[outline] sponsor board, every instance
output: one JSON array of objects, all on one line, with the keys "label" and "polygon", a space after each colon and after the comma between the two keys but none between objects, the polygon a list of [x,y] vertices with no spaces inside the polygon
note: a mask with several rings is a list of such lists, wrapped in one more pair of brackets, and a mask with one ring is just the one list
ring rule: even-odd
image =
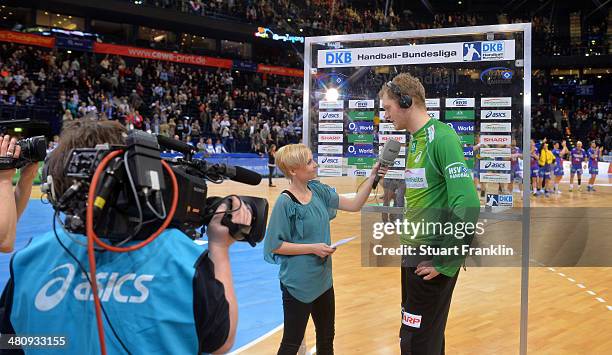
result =
[{"label": "sponsor board", "polygon": [[480,175],[480,182],[485,183],[499,183],[506,184],[511,182],[510,174],[506,173],[482,173],[482,172],[478,175]]},{"label": "sponsor board", "polygon": [[463,145],[474,145],[475,138],[474,135],[459,135],[460,143]]},{"label": "sponsor board", "polygon": [[349,109],[365,109],[374,108],[374,100],[349,100]]},{"label": "sponsor board", "polygon": [[319,112],[319,119],[320,121],[339,120],[343,120],[343,112],[339,111],[330,111],[332,112],[326,111],[322,111],[324,112]]},{"label": "sponsor board", "polygon": [[374,117],[374,112],[372,111],[350,111],[348,112],[349,118],[350,120],[355,121],[373,121]]},{"label": "sponsor board", "polygon": [[515,60],[515,40],[501,40],[498,41],[460,42],[427,44],[394,46],[317,50],[317,68],[347,67],[358,67],[365,66],[370,67],[394,65],[426,64],[435,63],[451,63],[475,61]]},{"label": "sponsor board", "polygon": [[481,98],[481,107],[511,107],[512,105],[512,97],[485,97]]},{"label": "sponsor board", "polygon": [[465,158],[473,158],[474,154],[473,147],[463,147],[463,154]]},{"label": "sponsor board", "polygon": [[321,143],[343,143],[343,139],[344,135],[342,134],[319,134],[318,137],[318,142]]},{"label": "sponsor board", "polygon": [[379,114],[380,121],[384,121],[385,119],[385,111],[380,111]]},{"label": "sponsor board", "polygon": [[473,110],[449,110],[445,111],[444,119],[447,120],[474,120],[475,118],[475,111]]},{"label": "sponsor board", "polygon": [[362,156],[373,156],[374,154],[373,144],[352,144],[347,146],[347,156],[357,157]]},{"label": "sponsor board", "polygon": [[495,207],[512,207],[513,205],[513,195],[507,194],[486,194],[486,206]]},{"label": "sponsor board", "polygon": [[343,146],[341,145],[319,145],[318,144],[317,149],[318,154],[342,154],[343,152]]},{"label": "sponsor board", "polygon": [[351,168],[347,169],[347,176],[366,177],[370,175],[370,170],[366,169],[356,169]]},{"label": "sponsor board", "polygon": [[479,153],[480,157],[493,158],[510,158],[511,156],[511,148],[487,148],[483,147],[479,149]]},{"label": "sponsor board", "polygon": [[406,164],[405,158],[396,158],[393,165],[394,168],[405,168],[405,162]]},{"label": "sponsor board", "polygon": [[341,156],[318,156],[317,158],[317,162],[319,166],[326,167],[342,167],[343,157]]},{"label": "sponsor board", "polygon": [[428,116],[433,119],[440,119],[440,111],[427,111]]},{"label": "sponsor board", "polygon": [[338,100],[340,101],[319,101],[319,109],[344,109],[344,101],[342,100]]},{"label": "sponsor board", "polygon": [[481,135],[480,138],[480,143],[490,145],[488,144],[495,145],[510,145],[511,143],[511,136],[509,135]]},{"label": "sponsor board", "polygon": [[489,85],[504,84],[511,84],[514,75],[514,71],[512,69],[504,67],[493,67],[482,71],[480,75],[480,80],[484,83]]},{"label": "sponsor board", "polygon": [[369,134],[349,134],[348,137],[348,142],[351,143],[355,143],[362,144],[367,143],[372,144],[373,142],[373,135]]},{"label": "sponsor board", "polygon": [[492,120],[496,119],[507,120],[511,119],[511,110],[481,110],[480,113],[480,118],[483,120]]},{"label": "sponsor board", "polygon": [[383,144],[387,142],[387,141],[391,139],[396,140],[401,143],[404,144],[406,143],[406,136],[402,134],[380,134],[379,137],[379,143]]},{"label": "sponsor board", "polygon": [[425,168],[414,168],[410,169],[405,169],[405,180],[407,188],[416,188],[414,189],[426,188],[428,187],[427,176],[426,178]]},{"label": "sponsor board", "polygon": [[318,167],[318,176],[336,177],[344,175],[342,173],[342,168]]},{"label": "sponsor board", "polygon": [[454,108],[459,107],[475,107],[475,98],[446,98],[445,102],[445,106],[448,108],[450,107]]},{"label": "sponsor board", "polygon": [[349,166],[353,166],[359,169],[371,169],[373,166],[376,160],[376,158],[370,157],[350,157],[349,156],[347,165]]},{"label": "sponsor board", "polygon": [[344,130],[344,126],[342,122],[320,122],[318,125],[318,130],[321,132],[341,132]]},{"label": "sponsor board", "polygon": [[510,161],[490,160],[481,160],[480,163],[480,169],[483,170],[505,170],[509,171],[510,169]]},{"label": "sponsor board", "polygon": [[508,123],[488,122],[482,122],[480,131],[483,132],[511,132],[511,123],[507,122]]},{"label": "sponsor board", "polygon": [[374,125],[373,122],[369,122],[358,121],[354,122],[349,122],[348,125],[348,131],[351,133],[373,133],[374,129]]},{"label": "sponsor board", "polygon": [[470,134],[474,133],[474,122],[462,122],[459,121],[455,122],[447,122],[446,124],[452,128],[454,129],[457,134]]},{"label": "sponsor board", "polygon": [[428,99],[425,99],[425,103],[427,108],[440,108],[440,98],[432,98]]},{"label": "sponsor board", "polygon": [[514,42],[506,40],[500,40],[496,41],[484,41],[464,42],[462,51],[463,61],[469,62],[476,61],[480,61],[503,60],[508,57],[511,52],[513,58],[514,56]]},{"label": "sponsor board", "polygon": [[379,132],[403,132],[407,131],[405,129],[401,130],[396,130],[393,123],[380,123],[379,126]]},{"label": "sponsor board", "polygon": [[387,179],[394,179],[403,180],[405,177],[405,171],[403,170],[391,170],[391,169],[387,171],[387,173],[384,178]]}]

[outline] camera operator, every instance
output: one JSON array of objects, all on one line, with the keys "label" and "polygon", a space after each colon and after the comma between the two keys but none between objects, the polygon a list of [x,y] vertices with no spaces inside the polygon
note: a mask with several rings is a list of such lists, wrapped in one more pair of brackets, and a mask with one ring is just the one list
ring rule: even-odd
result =
[{"label": "camera operator", "polygon": [[[167,229],[145,246],[134,251],[118,253],[98,250],[95,254],[97,269],[95,277],[99,286],[99,294],[102,307],[106,349],[108,354],[120,354],[221,353],[229,351],[234,341],[237,322],[237,306],[232,279],[228,249],[234,240],[225,226],[221,225],[221,214],[216,214],[208,225],[208,251],[177,229]],[[34,238],[28,246],[14,255],[11,261],[11,277],[2,295],[0,317],[0,333],[8,334],[66,335],[67,346],[61,351],[67,353],[94,354],[100,352],[91,287],[82,265],[87,265],[86,239],[84,235],[71,234],[58,227],[56,232],[52,231]],[[64,172],[72,148],[92,148],[99,144],[125,144],[126,129],[115,121],[80,120],[69,122],[63,131],[59,146],[49,155],[47,170],[53,181],[52,190],[60,197],[73,183]],[[231,215],[231,222],[247,225],[251,222],[251,212],[243,205]],[[226,204],[221,204],[217,212],[226,210]],[[234,197],[233,206],[239,206],[239,200]],[[137,242],[133,241],[124,245],[131,245]]]},{"label": "camera operator", "polygon": [[[9,253],[13,251],[15,240],[17,222],[26,207],[30,197],[32,187],[32,183],[37,173],[38,164],[34,163],[23,167],[20,172],[20,178],[16,187],[13,190],[12,181],[17,169],[12,169],[0,170],[0,201],[3,201],[0,205],[0,252],[5,253]],[[21,152],[21,148],[17,143],[16,139],[6,135],[0,136],[0,157],[5,159],[9,158],[15,159],[19,158]]]}]

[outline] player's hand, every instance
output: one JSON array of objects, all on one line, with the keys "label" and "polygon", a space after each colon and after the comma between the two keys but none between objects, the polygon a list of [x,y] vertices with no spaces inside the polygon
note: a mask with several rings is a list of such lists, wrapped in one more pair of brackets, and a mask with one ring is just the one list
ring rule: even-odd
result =
[{"label": "player's hand", "polygon": [[423,261],[418,264],[414,274],[416,274],[420,276],[424,276],[422,279],[427,281],[432,279],[439,275],[440,274],[435,268],[431,260],[427,260],[429,261]]},{"label": "player's hand", "polygon": [[311,253],[316,255],[322,258],[324,258],[334,253],[336,249],[332,248],[328,245],[324,243],[317,243],[315,244],[311,244]]},{"label": "player's hand", "polygon": [[566,141],[564,140],[563,139],[561,143],[562,147],[566,147]]}]

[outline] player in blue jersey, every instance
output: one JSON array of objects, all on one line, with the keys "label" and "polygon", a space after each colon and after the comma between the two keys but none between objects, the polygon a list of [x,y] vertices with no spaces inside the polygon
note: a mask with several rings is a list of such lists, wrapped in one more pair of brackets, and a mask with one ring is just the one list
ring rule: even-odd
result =
[{"label": "player in blue jersey", "polygon": [[591,146],[588,150],[586,155],[588,160],[588,167],[590,176],[587,191],[595,191],[594,184],[596,178],[598,174],[598,161],[602,154],[603,147],[597,147],[597,143],[595,141],[591,141]]},{"label": "player in blue jersey", "polygon": [[577,175],[578,186],[578,190],[581,191],[581,183],[582,169],[582,165],[586,158],[586,153],[582,146],[582,142],[577,140],[576,147],[571,150],[570,155],[571,164],[570,171],[570,187],[569,191],[572,192],[573,190],[573,186],[574,176]]},{"label": "player in blue jersey", "polygon": [[555,159],[553,171],[554,177],[554,184],[553,188],[555,193],[560,194],[561,190],[559,186],[560,181],[564,175],[563,166],[563,157],[569,153],[569,151],[567,148],[565,140],[561,140],[561,150],[558,143],[560,142],[555,142],[553,146],[552,154],[554,155]]},{"label": "player in blue jersey", "polygon": [[521,164],[520,160],[522,156],[522,152],[521,148],[517,146],[517,142],[515,138],[512,139],[511,156],[511,181],[508,187],[509,191],[513,193],[520,193],[521,191],[519,187],[514,188],[515,181],[519,186],[522,184],[522,173]]},{"label": "player in blue jersey", "polygon": [[536,147],[535,141],[531,140],[530,154],[531,182],[531,190],[533,195],[538,196],[538,183],[539,163],[538,165],[539,157],[539,153]]}]

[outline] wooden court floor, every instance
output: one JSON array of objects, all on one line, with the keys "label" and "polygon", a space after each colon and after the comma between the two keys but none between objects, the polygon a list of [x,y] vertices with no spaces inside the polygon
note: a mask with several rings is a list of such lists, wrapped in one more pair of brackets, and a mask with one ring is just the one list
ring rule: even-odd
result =
[{"label": "wooden court floor", "polygon": [[[529,274],[529,309],[528,352],[534,354],[612,354],[612,267],[531,267]],[[399,354],[400,296],[399,269],[394,267],[366,268],[361,266],[360,242],[354,241],[339,248],[333,257],[336,304],[336,324],[335,353],[340,354]],[[517,354],[519,349],[520,295],[520,267],[473,267],[461,272],[454,294],[446,332],[446,354]],[[599,180],[607,186],[599,186],[596,193],[579,192],[568,193],[568,184],[563,184],[563,195],[532,200],[532,206],[562,207],[612,207],[612,184]],[[209,195],[237,194],[264,197],[273,205],[280,192],[289,185],[285,179],[274,179],[275,187],[268,187],[265,179],[258,187],[229,182],[219,185],[209,184]],[[360,234],[360,213],[339,212],[331,225],[333,241]],[[282,336],[282,329],[242,351],[241,354],[275,354]],[[339,193],[353,193],[358,183],[354,178],[322,178],[321,181],[335,187]],[[315,331],[311,320],[306,333],[306,345],[309,350],[315,345]],[[612,238],[612,231],[602,231],[597,237]],[[36,188],[33,199],[40,193]]]},{"label": "wooden court floor", "polygon": [[[612,267],[570,267],[560,268],[534,267],[530,269],[528,351],[534,354],[612,354]],[[339,248],[333,257],[336,300],[336,327],[335,348],[336,354],[399,354],[400,295],[399,268],[367,268],[361,266],[361,253],[359,243],[354,241]],[[454,294],[446,332],[446,354],[517,354],[519,347],[520,297],[520,268],[505,267],[462,269]],[[563,207],[612,207],[612,187],[598,187],[597,193],[577,192],[569,193],[567,184],[563,184],[561,195],[548,198],[532,199],[532,206]],[[237,192],[268,198],[272,206],[279,193],[289,185],[285,179],[274,179],[277,187],[269,188],[266,180],[256,188],[230,183],[221,185],[218,194]],[[337,218],[331,223],[333,241],[360,234],[360,213],[339,212]],[[283,334],[281,329],[240,353],[244,354],[275,354]],[[322,178],[321,181],[335,187],[339,193],[353,193],[358,183],[354,178]],[[315,345],[314,327],[311,319],[306,334],[306,345],[309,350]],[[602,234],[601,238],[612,238],[612,233]]]}]

